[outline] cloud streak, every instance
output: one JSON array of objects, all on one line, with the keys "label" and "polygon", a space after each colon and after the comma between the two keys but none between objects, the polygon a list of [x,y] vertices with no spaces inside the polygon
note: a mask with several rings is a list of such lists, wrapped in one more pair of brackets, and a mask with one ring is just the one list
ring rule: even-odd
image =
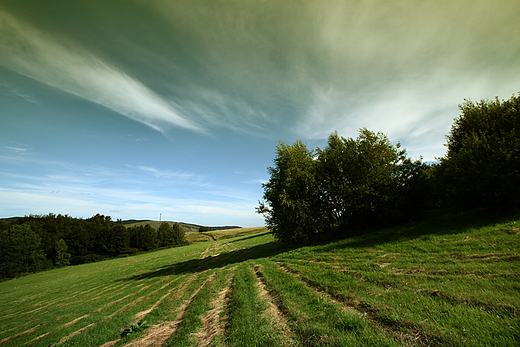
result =
[{"label": "cloud streak", "polygon": [[442,155],[444,137],[464,98],[478,99],[517,92],[520,75],[520,26],[517,19],[520,14],[519,2],[503,1],[492,3],[486,0],[438,1],[413,0],[402,3],[383,1],[308,1],[229,1],[176,1],[146,0],[179,36],[186,35],[195,43],[198,67],[219,84],[194,76],[189,90],[194,102],[182,104],[195,114],[205,114],[208,122],[235,129],[246,128],[258,132],[288,135],[309,139],[325,139],[334,129],[346,136],[355,136],[360,126],[387,133],[392,140],[424,148],[437,147],[423,154],[430,159],[435,155]]},{"label": "cloud streak", "polygon": [[63,38],[58,40],[17,19],[7,12],[0,10],[0,64],[16,72],[108,108],[120,114],[147,125],[156,130],[163,132],[172,126],[179,127],[195,131],[203,131],[202,127],[177,112],[175,103],[164,100],[156,93],[134,78],[120,70],[115,66],[97,56],[71,41]]}]

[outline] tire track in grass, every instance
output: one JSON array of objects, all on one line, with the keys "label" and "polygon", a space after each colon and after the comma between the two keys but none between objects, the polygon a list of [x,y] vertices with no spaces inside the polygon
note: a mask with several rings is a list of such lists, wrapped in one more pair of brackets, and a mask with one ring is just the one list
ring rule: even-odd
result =
[{"label": "tire track in grass", "polygon": [[75,319],[61,326],[60,328],[65,328],[73,325],[79,321],[90,316],[91,314],[89,313]]},{"label": "tire track in grass", "polygon": [[257,279],[257,284],[259,292],[260,298],[267,302],[268,308],[264,313],[265,317],[272,321],[275,328],[284,338],[286,346],[298,346],[295,342],[293,337],[294,333],[290,328],[288,323],[288,319],[283,313],[281,309],[274,303],[274,299],[265,287],[266,283],[265,278],[262,272],[262,266],[257,264],[253,267],[253,271]]},{"label": "tire track in grass", "polygon": [[[138,294],[142,291],[150,287],[151,286],[147,286],[140,289],[140,290],[110,303],[96,310],[91,313],[86,314],[71,321],[60,326],[53,331],[48,332],[39,336],[29,342],[36,341],[46,336],[52,332],[56,332],[57,331],[71,326],[77,323],[77,322],[90,316],[94,313],[99,313],[108,308],[114,304],[122,301]],[[63,338],[63,342],[59,342],[53,345],[58,345],[77,335],[81,333],[85,330],[95,325],[95,323],[93,323],[88,326],[77,331]],[[107,321],[111,319],[114,314],[121,310],[121,309],[104,319]],[[124,308],[129,305],[125,305]],[[135,302],[129,303],[131,304]]]},{"label": "tire track in grass", "polygon": [[[192,275],[185,279],[184,280],[179,286],[173,288],[175,291],[175,295],[174,295],[169,299],[170,301],[179,300],[185,292],[187,286],[197,277],[196,275]],[[118,340],[109,341],[99,347],[110,347],[118,343],[121,339],[116,339]],[[132,324],[138,323],[144,316],[141,318],[140,316],[146,311],[142,311],[142,312],[136,314],[133,319]],[[171,290],[170,293],[171,295]]]},{"label": "tire track in grass", "polygon": [[78,330],[77,330],[70,334],[66,336],[61,339],[56,343],[52,344],[51,347],[60,345],[64,343],[70,339],[82,333],[92,327],[96,325],[96,323],[92,323],[88,325]]},{"label": "tire track in grass", "polygon": [[[140,322],[144,317],[150,313],[162,303],[165,299],[171,295],[173,291],[184,292],[185,287],[190,284],[193,280],[195,276],[191,276],[186,279],[178,286],[173,287],[164,295],[149,308],[134,315],[132,323],[133,324]],[[169,285],[175,281],[171,281],[163,286],[162,289]]]},{"label": "tire track in grass", "polygon": [[[38,324],[32,328],[2,340],[0,340],[0,344],[1,344],[13,338],[15,338],[32,333],[38,329],[39,328],[45,325],[46,324],[41,323],[39,324]],[[88,313],[69,322],[64,324],[56,329],[55,330],[55,331],[72,326],[73,325],[79,321],[90,316],[91,314],[92,313]],[[48,333],[43,334],[32,340],[31,341],[31,342],[39,339],[49,334],[51,332],[46,332]],[[23,326],[23,325],[27,325],[29,323],[25,323],[19,327]],[[12,330],[18,328],[18,327],[15,328],[9,330]]]},{"label": "tire track in grass", "polygon": [[392,337],[403,345],[433,346],[439,344],[443,345],[445,343],[439,337],[426,333],[416,325],[412,323],[407,323],[396,321],[384,316],[378,314],[378,309],[372,307],[370,304],[358,301],[351,301],[351,298],[347,298],[342,294],[331,292],[326,288],[315,282],[302,276],[298,271],[294,270],[279,262],[275,262],[279,267],[286,272],[292,275],[302,283],[313,290],[319,295],[326,298],[330,301],[346,310],[353,312],[362,317],[368,318],[374,330],[382,329],[387,337]]},{"label": "tire track in grass", "polygon": [[220,315],[225,308],[226,298],[229,294],[231,290],[233,277],[234,277],[234,272],[237,266],[230,269],[231,273],[227,280],[226,285],[210,303],[211,310],[202,318],[203,327],[193,335],[198,339],[197,347],[208,347],[215,339],[215,337],[223,335],[224,330],[221,324]]},{"label": "tire track in grass", "polygon": [[[137,304],[153,293],[153,292],[143,296],[142,296],[135,300],[121,307],[117,310],[105,318],[105,321],[109,321],[111,319],[116,315]],[[107,307],[109,307],[118,302],[120,302],[130,297],[138,295],[138,294],[147,289],[152,285],[148,285],[148,286],[143,287],[137,292],[126,296],[113,302],[108,304]],[[105,307],[102,308],[105,309]]]},{"label": "tire track in grass", "polygon": [[31,328],[20,333],[12,336],[10,336],[1,340],[0,339],[0,344],[2,344],[12,339],[20,337],[31,333],[41,326],[41,324],[39,324]]},{"label": "tire track in grass", "polygon": [[164,345],[171,335],[173,335],[182,321],[184,314],[187,308],[191,303],[196,295],[200,292],[205,285],[216,277],[216,273],[214,273],[199,286],[192,294],[177,310],[178,312],[174,321],[166,321],[157,325],[150,327],[144,337],[126,344],[125,347],[137,347],[160,346]]},{"label": "tire track in grass", "polygon": [[[26,312],[16,313],[20,315],[25,314],[29,314],[37,312],[41,310],[50,306],[54,305],[53,308],[56,309],[71,305],[72,304],[76,304],[77,302],[71,300],[75,297],[79,295],[76,291],[71,297],[67,297],[68,303],[63,303],[63,299],[59,298],[52,301],[45,305],[38,307]],[[66,327],[71,325],[83,318],[85,318],[89,315],[86,315],[66,324],[62,327]],[[88,293],[101,288],[99,287],[95,287],[88,290],[84,293]],[[30,322],[26,322],[25,324],[10,329],[8,330],[13,330],[28,324]],[[48,311],[38,313],[40,316]],[[106,292],[108,290],[106,289],[102,291],[102,292]],[[62,304],[55,305],[58,302]],[[108,288],[114,287],[113,285]],[[100,293],[96,294],[99,295],[101,292]],[[94,300],[95,298],[91,299]]]},{"label": "tire track in grass", "polygon": [[351,305],[344,301],[340,301],[333,295],[332,295],[319,285],[301,276],[302,275],[298,272],[289,268],[281,263],[277,262],[276,264],[283,270],[288,273],[294,276],[298,280],[313,290],[322,297],[324,297],[335,304],[340,306],[345,310],[355,314],[361,317],[367,317],[367,312],[360,311],[355,305]]}]

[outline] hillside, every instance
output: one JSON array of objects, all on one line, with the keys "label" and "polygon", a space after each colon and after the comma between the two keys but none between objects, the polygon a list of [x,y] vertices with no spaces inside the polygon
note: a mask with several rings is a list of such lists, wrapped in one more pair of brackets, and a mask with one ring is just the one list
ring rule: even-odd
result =
[{"label": "hillside", "polygon": [[99,346],[149,346],[153,344],[169,346],[347,346],[514,346],[520,344],[520,294],[518,286],[520,271],[520,218],[486,218],[480,212],[436,211],[423,220],[394,228],[377,230],[338,241],[300,248],[284,248],[264,229],[248,235],[233,238],[231,233],[214,237],[216,241],[194,243],[188,246],[48,271],[0,283],[0,344],[4,346],[94,345]]},{"label": "hillside", "polygon": [[[125,220],[121,222],[127,227],[130,227],[138,225],[144,225],[149,224],[156,229],[158,228],[161,223],[165,222],[171,225],[176,223],[180,225],[186,232],[194,232],[198,231],[201,225],[186,223],[182,222],[164,221],[142,220]],[[237,229],[242,227],[236,226],[212,226],[213,230],[218,230]]]}]

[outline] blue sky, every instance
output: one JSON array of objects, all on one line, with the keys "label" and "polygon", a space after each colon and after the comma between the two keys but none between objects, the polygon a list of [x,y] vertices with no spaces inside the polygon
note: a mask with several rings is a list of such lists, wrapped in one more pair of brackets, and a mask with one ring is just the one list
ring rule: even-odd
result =
[{"label": "blue sky", "polygon": [[289,143],[301,138],[310,148],[324,147],[327,136],[334,131],[345,137],[356,137],[361,126],[387,134],[393,143],[401,142],[411,157],[432,160],[445,154],[445,137],[464,99],[508,99],[520,90],[520,2],[507,0],[437,1],[320,1],[129,0],[121,1],[32,1],[0,0],[0,217],[54,213],[86,218],[99,213],[118,219],[162,219],[206,225],[263,226],[263,217],[254,213],[279,140]]}]

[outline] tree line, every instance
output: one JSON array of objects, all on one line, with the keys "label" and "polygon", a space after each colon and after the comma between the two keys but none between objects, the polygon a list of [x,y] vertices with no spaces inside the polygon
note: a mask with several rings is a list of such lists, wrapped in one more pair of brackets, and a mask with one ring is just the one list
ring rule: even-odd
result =
[{"label": "tree line", "polygon": [[264,215],[266,224],[278,239],[286,243],[303,244],[369,227],[403,222],[419,217],[425,210],[436,207],[476,207],[513,210],[520,206],[520,97],[514,95],[508,100],[483,100],[477,103],[467,100],[459,107],[461,114],[455,119],[447,138],[447,153],[434,164],[423,163],[422,158],[414,160],[408,157],[399,144],[393,145],[385,134],[361,128],[357,139],[340,137],[336,132],[330,134],[325,148],[310,149],[299,139],[291,145],[279,142],[274,160],[274,166],[268,168],[269,181],[263,184],[264,193],[256,212]]},{"label": "tree line", "polygon": [[37,216],[27,216],[9,220],[0,220],[0,278],[11,278],[22,274],[40,271],[52,268],[98,261],[114,257],[187,244],[184,230],[177,224],[161,223],[157,230],[148,224],[126,228],[121,221],[113,221],[111,217],[98,214],[88,219],[74,218],[66,215],[52,214]]}]

